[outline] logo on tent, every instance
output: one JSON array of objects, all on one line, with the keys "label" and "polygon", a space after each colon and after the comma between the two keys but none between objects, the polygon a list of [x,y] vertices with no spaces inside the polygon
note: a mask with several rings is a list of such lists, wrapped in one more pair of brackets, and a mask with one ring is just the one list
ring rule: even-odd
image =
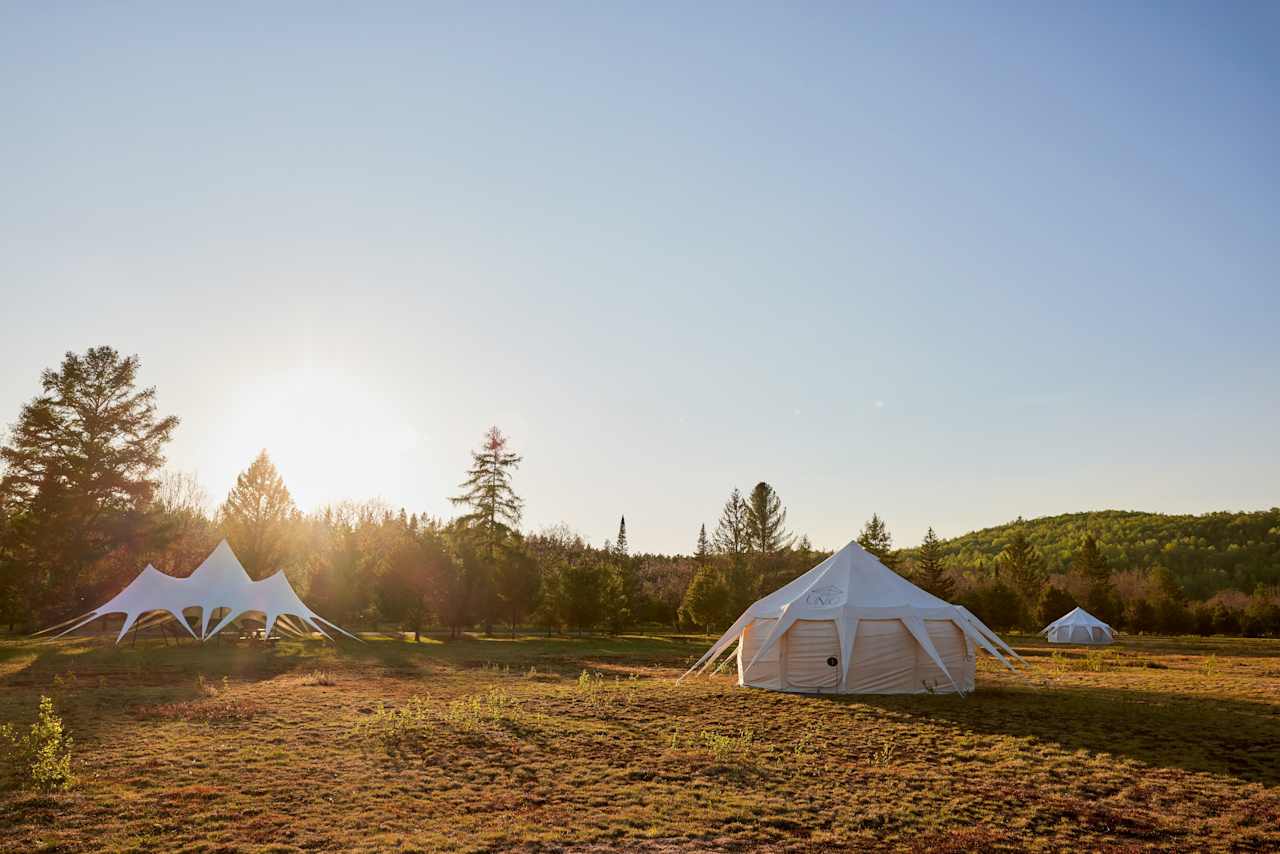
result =
[{"label": "logo on tent", "polygon": [[805,596],[805,604],[816,606],[831,606],[843,603],[845,596],[845,592],[842,588],[832,585],[828,585],[811,591]]}]

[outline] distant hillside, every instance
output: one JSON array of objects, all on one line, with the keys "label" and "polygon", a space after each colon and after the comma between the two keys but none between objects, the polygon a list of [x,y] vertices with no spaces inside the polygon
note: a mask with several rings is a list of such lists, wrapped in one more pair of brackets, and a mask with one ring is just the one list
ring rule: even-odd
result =
[{"label": "distant hillside", "polygon": [[[1050,572],[1065,572],[1085,532],[1092,532],[1100,541],[1104,553],[1116,570],[1144,570],[1159,564],[1170,570],[1190,597],[1201,600],[1230,587],[1250,593],[1258,583],[1280,584],[1280,508],[1251,512],[1219,512],[1200,515],[1179,515],[1113,510],[1067,514],[1013,522],[967,534],[945,542],[946,563],[953,568],[972,568],[991,561],[1004,547],[1019,526],[1049,564]],[[903,556],[914,557],[914,549],[907,549]]]}]

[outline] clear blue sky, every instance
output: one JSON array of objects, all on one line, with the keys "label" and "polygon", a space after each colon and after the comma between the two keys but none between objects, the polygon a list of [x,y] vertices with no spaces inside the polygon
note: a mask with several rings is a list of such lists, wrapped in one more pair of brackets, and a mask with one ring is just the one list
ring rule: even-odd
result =
[{"label": "clear blue sky", "polygon": [[1280,504],[1280,5],[1262,3],[858,4],[9,3],[0,8],[0,268],[6,320],[0,342],[0,417],[9,423],[62,353],[106,342],[140,357],[163,410],[184,419],[168,456],[219,499],[261,446],[270,451],[304,510],[335,498],[371,498],[442,515],[484,428],[498,423],[526,457],[517,479],[532,529],[562,520],[600,543],[625,512],[634,549],[690,550],[700,522],[712,527],[728,490],[768,479],[789,507],[791,527],[823,547],[844,544],[874,510],[906,546],[932,524],[943,537],[1025,516],[1110,507],[1189,512]]}]

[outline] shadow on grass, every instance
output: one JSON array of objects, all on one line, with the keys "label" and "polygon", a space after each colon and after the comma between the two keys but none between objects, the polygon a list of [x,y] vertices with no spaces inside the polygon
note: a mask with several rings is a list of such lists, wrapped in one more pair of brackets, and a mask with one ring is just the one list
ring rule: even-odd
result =
[{"label": "shadow on grass", "polygon": [[1137,690],[1058,686],[1046,688],[981,688],[969,697],[890,696],[822,697],[823,702],[870,705],[917,721],[939,723],[967,732],[1037,739],[1069,749],[1122,756],[1150,766],[1229,776],[1274,787],[1280,783],[1280,714],[1275,706],[1262,703]]},{"label": "shadow on grass", "polygon": [[328,668],[418,678],[441,668],[470,669],[487,666],[577,674],[580,670],[612,665],[638,668],[681,667],[701,653],[707,640],[696,636],[483,637],[469,635],[451,640],[425,636],[419,644],[395,634],[368,633],[363,644],[344,639],[335,644],[316,639],[251,644],[210,641],[201,644],[185,637],[175,643],[152,636],[115,645],[109,635],[0,641],[0,667],[7,663],[24,662],[0,674],[0,687],[38,688],[68,674],[113,680],[135,686],[162,686],[202,674],[209,678],[251,682],[271,679],[286,673]]}]

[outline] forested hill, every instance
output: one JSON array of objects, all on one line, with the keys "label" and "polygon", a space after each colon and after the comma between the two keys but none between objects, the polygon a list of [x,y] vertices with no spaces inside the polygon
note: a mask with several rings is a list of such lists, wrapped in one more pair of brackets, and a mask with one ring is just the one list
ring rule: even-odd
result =
[{"label": "forested hill", "polygon": [[[953,569],[968,569],[991,562],[1019,528],[1045,559],[1050,572],[1065,572],[1086,533],[1094,534],[1114,571],[1145,570],[1160,564],[1170,570],[1189,596],[1200,600],[1228,587],[1251,593],[1258,583],[1280,584],[1280,508],[1250,512],[1218,512],[1201,515],[1180,515],[1112,510],[1068,514],[1024,520],[972,532],[944,542],[945,564]],[[914,549],[903,552],[906,557],[914,557]]]}]

